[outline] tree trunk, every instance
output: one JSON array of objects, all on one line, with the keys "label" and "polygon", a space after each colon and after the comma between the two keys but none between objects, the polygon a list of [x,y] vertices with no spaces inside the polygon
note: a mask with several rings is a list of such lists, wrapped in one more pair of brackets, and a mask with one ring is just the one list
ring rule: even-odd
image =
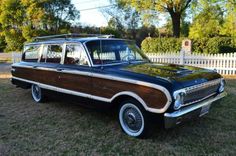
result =
[{"label": "tree trunk", "polygon": [[179,36],[180,38],[180,21],[181,13],[177,13],[179,12],[175,13],[170,13],[172,21],[172,24],[173,36],[178,38]]}]

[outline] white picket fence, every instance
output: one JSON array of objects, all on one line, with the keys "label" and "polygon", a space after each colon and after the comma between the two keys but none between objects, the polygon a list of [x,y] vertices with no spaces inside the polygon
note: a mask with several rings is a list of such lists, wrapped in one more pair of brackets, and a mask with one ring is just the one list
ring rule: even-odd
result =
[{"label": "white picket fence", "polygon": [[215,70],[219,73],[223,75],[236,75],[236,51],[235,53],[215,54],[185,54],[178,52],[180,53],[149,53],[147,54],[149,58],[152,62],[167,63],[177,64],[188,65],[204,68]]},{"label": "white picket fence", "polygon": [[16,52],[12,52],[12,61],[13,63],[20,62],[21,61],[22,53]]},{"label": "white picket fence", "polygon": [[[147,55],[152,62],[165,63],[179,64],[186,65],[194,66],[204,68],[215,70],[219,73],[223,75],[236,75],[236,51],[235,53],[215,54],[186,54],[173,52],[174,53],[148,53]],[[21,58],[21,53],[14,52],[10,55],[12,55],[12,63],[19,62]]]},{"label": "white picket fence", "polygon": [[20,62],[21,61],[21,57],[22,53],[18,52],[13,52],[9,53],[0,53],[0,61],[12,61],[12,63]]}]

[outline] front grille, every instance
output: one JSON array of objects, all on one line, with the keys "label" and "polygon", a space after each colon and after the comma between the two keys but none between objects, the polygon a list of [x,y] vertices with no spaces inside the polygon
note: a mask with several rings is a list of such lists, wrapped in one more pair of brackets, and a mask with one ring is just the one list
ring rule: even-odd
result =
[{"label": "front grille", "polygon": [[216,94],[218,89],[220,85],[221,79],[218,79],[211,81],[197,85],[186,88],[185,87],[186,94],[184,98],[184,106],[189,105],[194,103],[199,102],[212,96]]}]

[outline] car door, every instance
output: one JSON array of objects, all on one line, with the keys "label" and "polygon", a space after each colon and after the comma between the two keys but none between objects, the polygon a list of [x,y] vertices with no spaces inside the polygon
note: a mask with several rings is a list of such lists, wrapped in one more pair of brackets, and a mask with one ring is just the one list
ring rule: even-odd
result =
[{"label": "car door", "polygon": [[78,95],[83,97],[90,98],[91,84],[91,67],[90,67],[88,58],[86,52],[81,44],[82,43],[68,43],[63,46],[65,46],[64,57],[63,63],[57,67],[58,76],[57,81],[58,87],[62,89],[61,91],[66,93]]},{"label": "car door", "polygon": [[37,74],[39,81],[39,82],[44,84],[49,85],[49,89],[52,89],[52,87],[57,87],[57,81],[58,75],[57,68],[60,64],[62,60],[63,48],[63,44],[59,44],[47,44],[43,45],[43,50],[38,64],[33,67],[37,70]]},{"label": "car door", "polygon": [[24,50],[24,54],[23,52],[21,65],[22,66],[14,67],[16,71],[11,74],[15,77],[21,78],[32,81],[38,82],[40,79],[38,73],[38,72],[35,68],[37,67],[39,63],[38,62],[40,54],[42,50],[42,46],[39,44],[31,44],[29,45],[25,45]]}]

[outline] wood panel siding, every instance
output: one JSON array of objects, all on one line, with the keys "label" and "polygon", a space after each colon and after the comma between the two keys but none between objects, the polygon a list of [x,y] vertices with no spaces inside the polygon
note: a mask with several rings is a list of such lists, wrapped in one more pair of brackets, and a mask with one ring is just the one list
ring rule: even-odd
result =
[{"label": "wood panel siding", "polygon": [[13,67],[15,68],[15,72],[12,72],[12,76],[13,76],[37,82],[49,85],[56,86],[57,84],[57,78],[58,76],[56,71],[43,70],[35,68],[31,68],[17,67]]},{"label": "wood panel siding", "polygon": [[109,99],[112,99],[113,96],[121,92],[127,91],[132,92],[136,94],[141,97],[148,107],[158,109],[162,108],[167,104],[168,100],[166,96],[162,91],[149,87],[137,84],[134,84],[126,82],[109,79],[93,77],[89,76],[69,73],[65,73],[57,71],[45,70],[34,68],[30,68],[14,67],[16,71],[12,73],[13,76],[45,84],[73,91],[75,91],[92,95]]},{"label": "wood panel siding", "polygon": [[165,106],[167,102],[167,98],[165,94],[161,91],[156,89],[141,85],[133,84],[125,82],[121,82],[117,81],[93,77],[92,81],[93,87],[91,94],[98,96],[101,96],[107,98],[111,98],[116,94],[123,91],[128,91],[133,92],[139,96],[144,100],[148,107],[155,108],[159,109],[164,107]]},{"label": "wood panel siding", "polygon": [[60,72],[59,74],[58,72],[58,80],[57,87],[63,88],[66,89],[80,92],[84,93],[89,94],[91,93],[92,85],[91,77],[87,76],[80,75],[76,74],[64,73]]}]

